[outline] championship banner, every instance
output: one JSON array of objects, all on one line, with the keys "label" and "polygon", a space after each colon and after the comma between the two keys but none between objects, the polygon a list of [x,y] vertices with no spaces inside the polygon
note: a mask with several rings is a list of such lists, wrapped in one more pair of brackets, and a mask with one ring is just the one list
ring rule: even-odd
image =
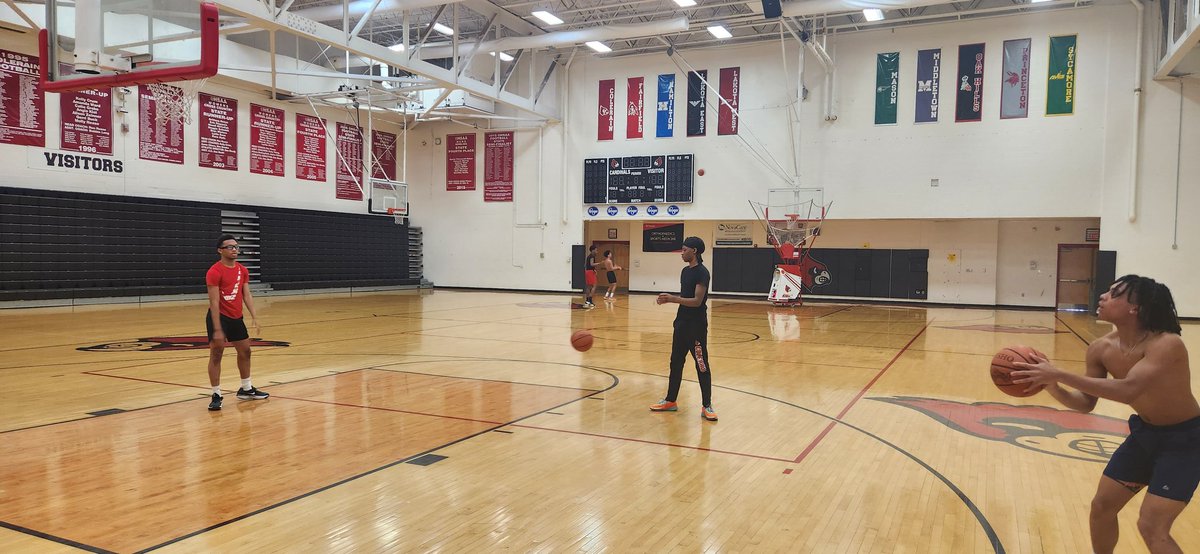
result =
[{"label": "championship banner", "polygon": [[109,155],[113,154],[112,136],[113,132],[111,92],[108,88],[96,90],[87,90],[76,92],[65,92],[60,94],[60,133],[62,150]]},{"label": "championship banner", "polygon": [[687,137],[706,136],[706,100],[707,88],[705,84],[707,80],[707,70],[702,70],[688,73],[687,120]]},{"label": "championship banner", "polygon": [[1028,117],[1029,78],[1030,67],[1031,39],[1016,39],[1003,42],[1001,97],[1001,119],[1024,118]]},{"label": "championship banner", "polygon": [[39,78],[39,57],[6,50],[0,50],[0,143],[5,144],[45,147],[45,101]]},{"label": "championship banner", "polygon": [[484,133],[485,162],[483,183],[484,187],[484,202],[513,202],[514,172],[514,131],[508,131]]},{"label": "championship banner", "polygon": [[613,140],[614,136],[615,84],[615,79],[609,79],[599,81],[598,110],[598,140],[602,141],[609,140]]},{"label": "championship banner", "polygon": [[720,97],[724,99],[718,107],[718,135],[736,135],[738,131],[738,112],[740,92],[740,67],[720,68],[719,79],[719,87]]},{"label": "championship banner", "polygon": [[656,138],[668,138],[673,137],[673,128],[675,104],[675,74],[663,74],[658,76],[657,117]]},{"label": "championship banner", "polygon": [[875,97],[875,115],[874,124],[879,125],[893,125],[897,123],[897,116],[899,61],[899,52],[877,53]]},{"label": "championship banner", "polygon": [[392,180],[397,180],[397,171],[396,148],[397,134],[376,130],[372,130],[371,136],[372,168],[372,178]]},{"label": "championship banner", "polygon": [[632,77],[627,80],[627,114],[626,139],[642,139],[644,135],[644,77]]},{"label": "championship banner", "polygon": [[251,173],[284,177],[284,121],[286,116],[284,110],[250,103],[250,152],[249,160]]},{"label": "championship banner", "polygon": [[938,122],[939,107],[941,49],[931,49],[918,51],[917,58],[917,70],[915,123],[921,123]]},{"label": "championship banner", "polygon": [[146,85],[138,85],[139,157],[146,160],[177,164],[184,164],[184,143],[183,122],[173,118],[160,122],[157,118],[157,99]]},{"label": "championship banner", "polygon": [[199,167],[238,171],[238,143],[237,139],[238,123],[238,108],[236,99],[218,96],[200,92],[197,98],[199,109],[198,125],[199,129]]},{"label": "championship banner", "polygon": [[335,161],[336,168],[335,175],[335,196],[338,199],[363,201],[363,172],[364,152],[363,135],[360,127],[346,123],[336,122],[335,146],[339,155]]},{"label": "championship banner", "polygon": [[1077,35],[1050,36],[1047,90],[1047,102],[1046,115],[1072,115],[1074,111],[1075,78]]},{"label": "championship banner", "polygon": [[446,135],[447,153],[447,164],[446,169],[447,191],[472,191],[476,189],[475,170],[476,136],[474,132],[465,134],[450,134]]},{"label": "championship banner", "polygon": [[326,133],[324,120],[318,117],[297,113],[295,117],[296,129],[296,179],[323,182],[327,180],[326,147]]},{"label": "championship banner", "polygon": [[982,120],[983,84],[985,43],[959,45],[958,78],[956,82],[956,122],[976,122]]}]

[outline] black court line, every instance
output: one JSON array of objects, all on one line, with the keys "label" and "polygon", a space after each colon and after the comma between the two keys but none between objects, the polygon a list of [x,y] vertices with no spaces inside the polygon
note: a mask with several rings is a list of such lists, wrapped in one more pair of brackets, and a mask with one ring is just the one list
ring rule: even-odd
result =
[{"label": "black court line", "polygon": [[1090,346],[1090,343],[1085,339],[1072,327],[1066,322],[1060,318],[1058,314],[1055,314],[1055,319],[1064,326],[1086,346]]},{"label": "black court line", "polygon": [[29,535],[82,550],[99,554],[116,554],[115,552],[67,539],[2,521],[0,521],[0,527],[6,528],[24,534]]}]

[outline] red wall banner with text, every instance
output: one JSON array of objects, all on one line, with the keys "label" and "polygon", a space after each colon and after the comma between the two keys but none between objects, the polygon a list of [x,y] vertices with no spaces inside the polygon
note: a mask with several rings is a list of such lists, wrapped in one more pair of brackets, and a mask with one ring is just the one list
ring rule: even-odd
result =
[{"label": "red wall banner with text", "polygon": [[484,201],[509,202],[513,201],[514,169],[514,131],[505,131],[503,132],[491,132],[485,133]]},{"label": "red wall banner with text", "polygon": [[138,85],[139,136],[139,158],[147,160],[178,164],[184,164],[184,147],[183,122],[175,119],[161,120],[157,118],[157,101],[147,85]]},{"label": "red wall banner with text", "polygon": [[259,105],[250,103],[250,154],[249,163],[250,173],[275,176],[284,176],[284,122],[285,114],[284,110]]},{"label": "red wall banner with text", "polygon": [[199,166],[203,167],[236,171],[238,167],[237,156],[237,134],[238,130],[237,115],[237,100],[199,92],[197,99],[199,107]]},{"label": "red wall banner with text", "polygon": [[468,191],[476,189],[475,170],[476,136],[473,132],[468,134],[450,134],[446,135],[447,153],[446,180],[447,179],[447,191]]},{"label": "red wall banner with text", "polygon": [[615,79],[599,80],[598,107],[598,140],[613,140],[614,136],[615,104]]},{"label": "red wall banner with text", "polygon": [[397,179],[396,145],[397,135],[383,131],[373,130],[371,144],[373,161],[371,165],[373,178],[393,180]]},{"label": "red wall banner with text", "polygon": [[634,77],[628,79],[627,90],[627,128],[626,139],[641,139],[644,135],[644,77]]},{"label": "red wall banner with text", "polygon": [[720,96],[723,100],[718,107],[718,135],[738,135],[739,118],[738,113],[740,94],[740,67],[720,68],[719,77],[719,88]]},{"label": "red wall banner with text", "polygon": [[325,122],[318,117],[296,113],[296,175],[298,179],[323,182],[327,180],[326,170],[326,139]]},{"label": "red wall banner with text", "polygon": [[0,143],[45,147],[44,95],[40,86],[39,74],[40,70],[38,57],[0,49]]},{"label": "red wall banner with text", "polygon": [[63,150],[108,155],[113,155],[112,137],[113,133],[112,101],[110,88],[75,92],[65,92],[60,94],[60,116],[61,146]]},{"label": "red wall banner with text", "polygon": [[336,169],[336,182],[335,187],[337,199],[363,200],[363,138],[360,128],[349,124],[337,122],[335,136],[338,155],[335,161]]}]

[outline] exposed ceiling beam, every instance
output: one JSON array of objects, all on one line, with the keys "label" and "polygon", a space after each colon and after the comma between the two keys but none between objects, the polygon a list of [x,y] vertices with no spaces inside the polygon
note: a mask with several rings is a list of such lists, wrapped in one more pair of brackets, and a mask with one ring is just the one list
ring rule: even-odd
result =
[{"label": "exposed ceiling beam", "polygon": [[272,12],[256,0],[214,0],[221,10],[235,13],[264,28],[286,32],[303,38],[342,49],[353,55],[362,56],[427,78],[444,87],[462,89],[472,94],[554,121],[562,119],[559,114],[535,107],[533,99],[502,90],[497,90],[492,86],[465,75],[457,76],[451,71],[418,59],[412,59],[405,55],[360,37],[347,38],[344,31],[290,13],[276,22]]}]

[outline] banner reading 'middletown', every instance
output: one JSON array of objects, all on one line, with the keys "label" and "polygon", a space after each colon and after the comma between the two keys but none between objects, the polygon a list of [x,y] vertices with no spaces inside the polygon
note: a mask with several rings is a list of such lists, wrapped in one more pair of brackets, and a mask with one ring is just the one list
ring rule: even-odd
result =
[{"label": "banner reading 'middletown'", "polygon": [[1024,118],[1028,117],[1029,78],[1031,43],[1031,39],[1006,40],[1003,45],[1001,96],[1001,119]]},{"label": "banner reading 'middletown'", "polygon": [[915,117],[916,123],[938,122],[940,81],[941,49],[931,49],[918,51],[917,68],[916,106]]},{"label": "banner reading 'middletown'", "polygon": [[956,122],[975,122],[980,121],[982,116],[984,60],[985,47],[984,43],[959,45],[958,72],[956,102]]},{"label": "banner reading 'middletown'", "polygon": [[1076,54],[1076,35],[1050,37],[1047,92],[1047,115],[1070,115],[1074,113]]},{"label": "banner reading 'middletown'", "polygon": [[899,52],[877,53],[877,72],[875,92],[875,115],[874,124],[879,125],[897,124],[898,80]]}]

